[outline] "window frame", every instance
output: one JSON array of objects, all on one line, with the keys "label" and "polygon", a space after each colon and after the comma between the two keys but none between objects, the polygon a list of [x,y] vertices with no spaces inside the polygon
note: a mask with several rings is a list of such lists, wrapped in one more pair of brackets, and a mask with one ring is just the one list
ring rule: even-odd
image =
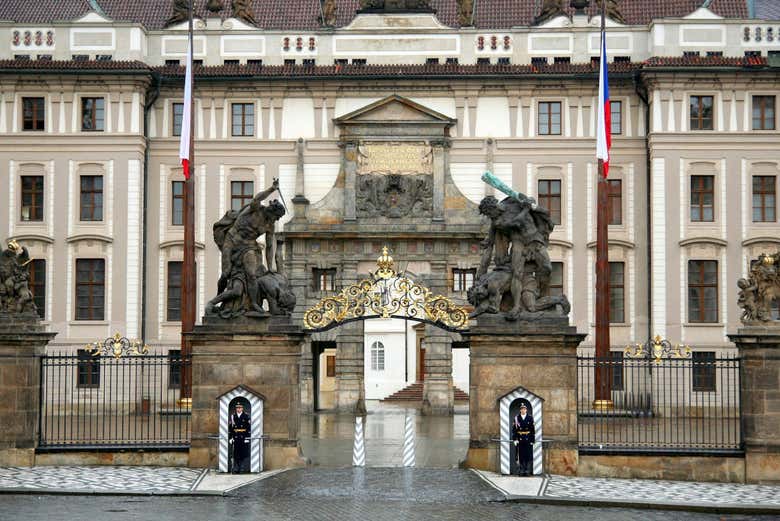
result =
[{"label": "window frame", "polygon": [[[626,266],[624,261],[610,261],[608,264],[608,270],[610,294],[609,305],[609,324],[622,324],[626,323],[625,294],[625,278]],[[621,279],[619,285],[613,281],[612,273],[613,267],[617,267],[619,264],[621,268]],[[621,302],[620,315],[619,317],[615,316],[618,310],[614,307],[616,300],[613,296],[617,294],[618,288],[620,294]]]},{"label": "window frame", "polygon": [[371,371],[378,372],[384,372],[386,368],[385,346],[383,342],[379,340],[375,340],[370,347],[370,356],[371,360],[370,363]]},{"label": "window frame", "polygon": [[[19,218],[20,222],[44,222],[45,190],[45,175],[20,175],[20,186],[21,192],[19,212]],[[34,186],[30,189],[25,187],[25,178],[37,178],[40,182],[40,189]],[[25,206],[24,201],[25,197],[29,192],[31,200],[29,216],[25,220],[24,211]]]},{"label": "window frame", "polygon": [[[751,182],[752,223],[773,223],[777,221],[777,176],[771,175],[753,175]],[[760,191],[756,191],[756,179],[768,179],[772,178],[772,191],[766,190],[766,186],[762,186]],[[766,218],[767,208],[771,208],[773,216],[771,219]],[[756,209],[760,209],[761,214],[761,218],[756,220],[755,216]],[[765,203],[769,195],[772,197],[773,201],[771,206]],[[757,195],[762,203],[757,207],[754,202]]]},{"label": "window frame", "polygon": [[625,380],[624,351],[610,351],[610,375],[611,385],[610,389],[613,391],[625,391]]},{"label": "window frame", "polygon": [[[180,180],[171,180],[171,226],[183,226],[184,204],[184,198],[185,182]],[[177,195],[176,189],[177,185],[181,187],[181,193]],[[177,214],[177,208],[176,204],[180,200],[180,210]]]},{"label": "window frame", "polygon": [[[231,137],[254,137],[255,133],[255,126],[256,108],[254,102],[243,102],[237,101],[235,102],[231,102]],[[236,115],[235,111],[238,106],[242,107],[240,116],[241,118],[241,133],[236,135]],[[252,107],[251,112],[252,110],[251,119],[247,115],[247,107]],[[247,128],[251,126],[251,133],[247,133]]]},{"label": "window frame", "polygon": [[[689,130],[694,131],[713,131],[715,128],[715,96],[710,94],[695,94],[689,96]],[[705,118],[703,115],[704,103],[704,98],[710,98],[711,114],[709,118]],[[697,115],[694,115],[694,99],[698,100],[696,106],[698,111]],[[709,122],[709,128],[704,126],[704,122],[708,120]],[[694,120],[698,124],[694,125]]]},{"label": "window frame", "polygon": [[[609,226],[623,226],[623,200],[622,179],[617,179],[611,178],[607,180],[608,202],[607,209]],[[615,215],[613,212],[616,204],[618,211],[618,218],[617,222],[613,222]],[[619,187],[619,189],[615,189],[615,185]]]},{"label": "window frame", "polygon": [[[105,98],[102,96],[84,96],[80,98],[81,102],[81,132],[105,132]],[[93,101],[93,106],[91,110],[90,117],[92,128],[85,128],[84,124],[85,120],[86,105],[87,101]],[[97,114],[99,110],[103,112],[102,118],[98,119]],[[103,107],[97,107],[98,101]],[[96,128],[99,122],[101,128]]]},{"label": "window frame", "polygon": [[[539,101],[537,105],[537,135],[542,136],[561,136],[563,131],[564,118],[563,117],[563,103],[560,101]],[[558,126],[558,132],[553,132],[553,118],[554,112],[550,109],[557,104],[559,117]],[[547,128],[548,132],[542,132],[542,106],[547,106]]]},{"label": "window frame", "polygon": [[[254,180],[245,180],[239,179],[230,181],[230,208],[239,210],[251,202],[254,198]],[[234,194],[234,187],[240,185],[240,194]],[[238,209],[234,207],[234,201],[239,201]],[[248,193],[244,190],[248,184],[250,188]]]},{"label": "window frame", "polygon": [[[76,258],[75,269],[76,269],[75,284],[75,306],[74,321],[104,321],[106,316],[106,312],[105,308],[107,283],[106,278],[106,260],[103,258]],[[88,287],[89,306],[86,309],[90,311],[87,316],[83,316],[79,304],[79,287]],[[84,271],[79,269],[79,266],[86,262],[94,263],[93,267],[90,271],[93,275],[93,280],[83,281],[80,279],[79,274]],[[92,301],[98,298],[94,293],[93,288],[102,287],[102,300],[99,307]],[[102,281],[98,281],[94,280],[95,266],[102,266]]]},{"label": "window frame", "polygon": [[[30,260],[28,271],[29,275],[28,286],[33,296],[33,302],[35,303],[37,313],[41,320],[46,320],[46,274],[46,259],[38,258]],[[40,272],[42,280],[42,282],[36,272]],[[43,266],[39,269],[36,267]],[[38,289],[42,290],[39,293]]]},{"label": "window frame", "polygon": [[717,392],[717,363],[716,365],[717,356],[715,351],[693,351],[691,359],[691,388],[693,392]]},{"label": "window frame", "polygon": [[[689,182],[689,221],[692,223],[715,223],[716,207],[715,202],[716,194],[715,190],[716,180],[716,176],[711,174],[705,174],[701,175],[695,174],[691,174]],[[705,209],[709,207],[703,202],[706,194],[710,193],[712,197],[711,214],[711,219],[704,219]],[[710,178],[712,182],[710,191],[704,188],[706,178]],[[699,214],[699,218],[694,220],[693,212],[694,208],[698,208]],[[699,187],[694,187],[694,179],[700,179]],[[698,202],[694,204],[694,196],[698,195]]]},{"label": "window frame", "polygon": [[[105,186],[104,181],[104,176],[99,174],[97,175],[87,174],[89,175],[79,175],[79,222],[104,222],[104,201],[105,203],[104,190]],[[85,191],[83,183],[84,179],[92,179],[92,187]],[[90,200],[92,204],[84,206],[83,194],[90,194]],[[95,189],[95,181],[100,178],[100,186],[99,190]],[[95,202],[96,194],[100,194],[100,205]],[[90,216],[85,218],[85,210],[90,209]],[[96,218],[96,211],[99,207],[100,213],[99,218]]]},{"label": "window frame", "polygon": [[[563,199],[563,183],[561,179],[552,178],[544,179],[537,179],[537,204],[547,210],[550,215],[553,224],[557,226],[562,225]],[[543,204],[543,201],[547,201],[554,202],[557,198],[557,221],[553,206]],[[551,193],[553,183],[558,183],[558,194]],[[543,194],[541,188],[543,183],[547,184],[549,192]]]},{"label": "window frame", "polygon": [[329,378],[336,376],[336,355],[332,355],[326,354],[325,359],[325,377]]},{"label": "window frame", "polygon": [[[751,95],[751,129],[754,131],[772,131],[776,130],[777,126],[776,122],[777,118],[777,110],[776,96],[768,94]],[[756,108],[756,103],[757,99],[761,101],[759,109],[760,109],[760,128],[756,128],[756,118],[754,112]],[[771,108],[772,112],[771,121],[766,115],[767,108],[766,103],[769,99],[773,103]],[[771,123],[771,127],[767,127],[767,123]]]},{"label": "window frame", "polygon": [[183,362],[180,349],[170,349],[167,354],[168,368],[168,389],[181,389],[181,384],[182,370]]},{"label": "window frame", "polygon": [[[550,281],[548,286],[549,290],[549,295],[552,296],[562,295],[565,294],[565,263],[562,261],[552,261],[551,264],[552,267],[550,277]],[[556,271],[556,267],[560,266],[560,284],[555,284],[553,283]],[[560,288],[560,293],[553,292],[553,288]]]},{"label": "window frame", "polygon": [[77,349],[77,364],[76,387],[80,389],[96,389],[100,388],[101,372],[100,354],[92,354],[92,352],[85,349]]},{"label": "window frame", "polygon": [[[610,131],[611,135],[623,135],[623,105],[622,100],[610,100]],[[614,116],[616,112],[618,115],[617,126],[617,130],[615,130],[615,126],[616,122]],[[616,111],[615,109],[616,105],[618,107]]]},{"label": "window frame", "polygon": [[[184,102],[173,102],[171,110],[172,116],[172,120],[171,135],[175,137],[180,137],[182,132],[182,127],[184,108]],[[177,107],[181,107],[181,112],[178,116],[178,133],[177,130]]]},{"label": "window frame", "polygon": [[[719,274],[720,276],[718,261],[710,259],[688,259],[687,282],[687,319],[689,324],[719,324],[720,305],[719,300]],[[714,320],[706,320],[707,302],[705,295],[705,289],[714,287]],[[704,282],[704,276],[706,263],[713,263],[715,270],[714,283],[708,283]],[[699,316],[694,318],[691,303],[692,299],[691,295],[694,288],[698,288],[699,297],[698,302]],[[697,263],[699,276],[698,281],[694,282],[692,276],[694,263]]]},{"label": "window frame", "polygon": [[[315,292],[321,292],[336,291],[336,286],[337,268],[322,268],[314,267],[312,270],[312,290]],[[327,285],[327,281],[330,281],[330,287],[322,287]]]},{"label": "window frame", "polygon": [[[165,298],[166,304],[166,322],[181,322],[183,281],[182,279],[183,261],[179,260],[168,260],[166,267],[166,294]],[[172,282],[172,274],[176,271],[171,269],[177,266],[178,272],[178,285]],[[178,298],[172,299],[171,295],[174,290],[178,290]],[[172,301],[178,300],[178,307],[172,307]]]},{"label": "window frame", "polygon": [[[42,132],[46,130],[46,98],[41,96],[24,96],[22,99],[22,132]],[[27,124],[27,103],[32,101],[40,102],[39,107],[37,103],[32,104],[32,113],[31,126],[34,128],[26,128]],[[36,116],[39,109],[42,114],[40,120]],[[40,123],[40,127],[38,127],[38,123]]]},{"label": "window frame", "polygon": [[[462,293],[468,291],[469,288],[472,287],[476,279],[477,268],[461,268],[453,267],[451,271],[452,277],[451,292]],[[469,274],[471,278],[469,285]]]}]

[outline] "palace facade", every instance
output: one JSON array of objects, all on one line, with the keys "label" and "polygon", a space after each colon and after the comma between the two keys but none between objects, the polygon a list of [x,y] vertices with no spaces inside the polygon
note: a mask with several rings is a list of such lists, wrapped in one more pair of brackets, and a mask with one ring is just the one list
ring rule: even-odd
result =
[{"label": "palace facade", "polygon": [[[545,12],[539,2],[430,0],[430,9],[366,9],[351,0],[300,0],[280,5],[251,1],[251,18],[226,6],[212,12],[196,1],[195,45],[196,213],[198,316],[216,291],[220,259],[210,228],[229,208],[239,208],[278,176],[288,213],[283,220],[284,267],[299,297],[294,320],[301,322],[305,308],[365,276],[387,244],[400,270],[462,304],[476,271],[486,227],[476,211],[480,199],[495,192],[479,180],[485,169],[549,209],[556,224],[549,251],[554,264],[552,291],[567,294],[572,303],[571,323],[589,334],[581,349],[592,352],[594,339],[596,175],[595,134],[600,20],[594,7]],[[49,3],[7,0],[0,5],[0,183],[5,210],[0,213],[0,238],[15,238],[32,252],[31,282],[42,319],[57,336],[49,350],[74,350],[119,331],[164,351],[179,349],[180,325],[183,179],[178,159],[187,23],[173,21],[173,1],[65,0]],[[626,345],[657,335],[692,346],[696,358],[734,349],[726,336],[740,325],[736,280],[746,275],[750,260],[780,247],[777,199],[780,153],[777,111],[780,88],[780,14],[770,0],[621,0],[607,21],[613,141],[610,175],[611,342],[617,357]],[[302,398],[305,407],[352,409],[360,399],[381,399],[421,379],[427,406],[436,411],[452,410],[455,386],[468,389],[468,348],[455,333],[388,320],[353,324],[313,335],[304,352]]]}]

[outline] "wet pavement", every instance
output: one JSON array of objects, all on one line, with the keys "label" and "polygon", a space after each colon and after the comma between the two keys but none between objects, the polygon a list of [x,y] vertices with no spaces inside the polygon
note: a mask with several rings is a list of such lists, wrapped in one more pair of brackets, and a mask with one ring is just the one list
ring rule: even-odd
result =
[{"label": "wet pavement", "polygon": [[92,521],[103,519],[122,521],[155,519],[196,521],[228,519],[265,520],[381,521],[420,520],[430,521],[475,519],[541,521],[670,521],[721,521],[770,520],[778,517],[607,508],[571,507],[505,502],[502,495],[472,472],[464,470],[381,468],[353,469],[308,468],[288,471],[248,485],[223,497],[144,496],[140,497],[0,495],[0,519]]},{"label": "wet pavement", "polygon": [[[455,412],[452,416],[422,416],[415,407],[399,404],[387,404],[377,401],[367,401],[368,414],[365,419],[366,465],[370,467],[401,467],[405,416],[414,417],[416,436],[416,463],[418,467],[437,468],[454,468],[466,457],[469,440],[469,418],[467,405],[456,405]],[[354,435],[354,415],[321,412],[316,414],[301,416],[300,440],[304,455],[309,458],[312,465],[326,467],[351,467]]]}]

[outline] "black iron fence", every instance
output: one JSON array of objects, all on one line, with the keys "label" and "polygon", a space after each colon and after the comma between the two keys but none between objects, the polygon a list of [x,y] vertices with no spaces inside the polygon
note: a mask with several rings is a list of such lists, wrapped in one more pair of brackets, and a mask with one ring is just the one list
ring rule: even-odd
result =
[{"label": "black iron fence", "polygon": [[182,360],[177,350],[165,355],[152,354],[116,357],[108,355],[95,356],[91,352],[79,350],[78,354],[48,355],[41,358],[41,407],[39,431],[39,448],[44,449],[114,449],[149,448],[182,449],[190,446],[190,408],[180,400],[180,391],[182,370],[189,361]]},{"label": "black iron fence", "polygon": [[[637,453],[652,452],[718,454],[727,453],[740,453],[743,449],[741,421],[739,379],[741,359],[694,352],[692,358],[626,358],[618,356],[608,358],[578,357],[578,439],[580,451],[597,453],[606,452]],[[609,384],[613,408],[609,410],[594,408],[595,392],[595,376],[597,370],[601,370]]]}]

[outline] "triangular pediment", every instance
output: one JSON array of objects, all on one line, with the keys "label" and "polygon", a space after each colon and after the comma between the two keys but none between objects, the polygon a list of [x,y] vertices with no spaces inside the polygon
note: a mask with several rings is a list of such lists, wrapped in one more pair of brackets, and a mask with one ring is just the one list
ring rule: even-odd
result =
[{"label": "triangular pediment", "polygon": [[698,20],[722,20],[723,18],[710,10],[706,7],[701,6],[697,9],[691,13],[683,17],[683,19]]},{"label": "triangular pediment", "polygon": [[391,95],[335,119],[336,124],[363,123],[382,123],[397,122],[420,123],[435,123],[454,124],[455,120],[430,108],[398,95]]},{"label": "triangular pediment", "polygon": [[265,397],[260,393],[245,385],[240,384],[223,393],[216,398],[218,401],[224,397],[230,399],[239,396],[252,396],[261,400],[265,401]]},{"label": "triangular pediment", "polygon": [[99,13],[95,11],[90,11],[84,15],[74,20],[73,19],[73,23],[110,23],[113,21],[107,17],[104,13]]}]

